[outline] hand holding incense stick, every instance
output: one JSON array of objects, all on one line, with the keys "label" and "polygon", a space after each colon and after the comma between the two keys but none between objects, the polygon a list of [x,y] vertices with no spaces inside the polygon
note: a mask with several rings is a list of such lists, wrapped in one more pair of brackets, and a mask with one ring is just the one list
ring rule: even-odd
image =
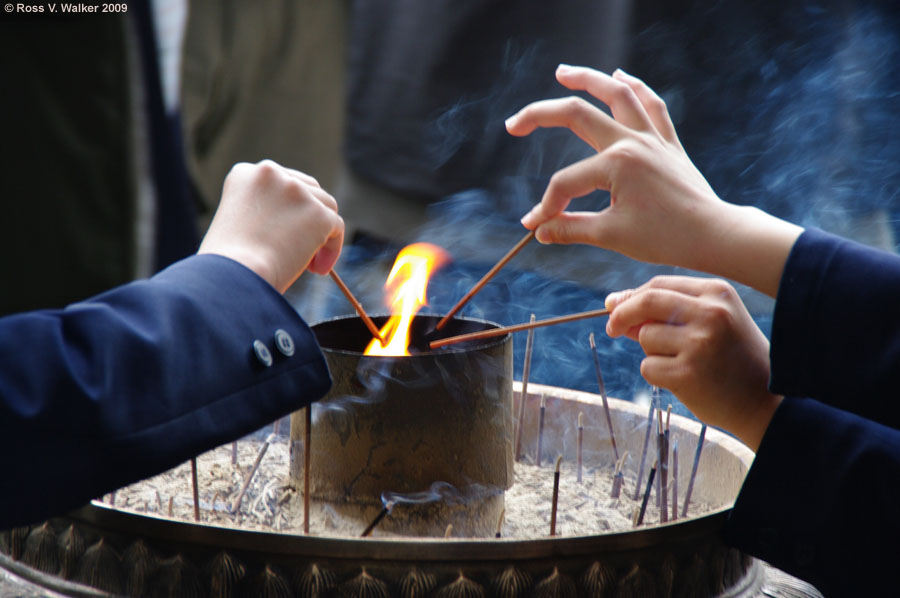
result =
[{"label": "hand holding incense stick", "polygon": [[333,268],[330,273],[335,282],[348,300],[353,306],[356,311],[374,337],[383,345],[386,344],[377,327],[365,311],[363,307],[337,273]]},{"label": "hand holding incense stick", "polygon": [[543,320],[486,330],[433,341],[428,344],[432,350],[448,345],[468,341],[494,337],[530,329],[576,321],[609,315],[610,310],[606,309],[594,310],[550,318]]},{"label": "hand holding incense stick", "polygon": [[504,266],[535,237],[535,231],[530,231],[504,256],[490,269],[442,319],[436,324],[436,329],[441,330],[451,318],[488,282],[493,278],[500,269]]}]

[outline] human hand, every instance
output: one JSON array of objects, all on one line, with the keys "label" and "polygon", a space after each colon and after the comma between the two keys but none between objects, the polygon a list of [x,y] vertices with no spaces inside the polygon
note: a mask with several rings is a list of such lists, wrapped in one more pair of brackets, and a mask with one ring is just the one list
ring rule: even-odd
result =
[{"label": "human hand", "polygon": [[605,303],[612,311],[607,324],[607,333],[614,337],[624,335],[639,342],[646,355],[641,364],[641,374],[650,384],[669,389],[701,420],[732,432],[755,451],[782,397],[767,392],[770,368],[768,341],[753,321],[734,288],[723,280],[675,276],[659,276],[636,289],[611,294]]},{"label": "human hand", "polygon": [[[575,96],[532,103],[507,120],[506,127],[513,136],[526,136],[539,127],[567,127],[596,150],[597,154],[555,172],[539,204],[521,219],[526,228],[535,230],[537,239],[543,243],[587,243],[610,249],[643,261],[681,266],[725,276],[749,285],[774,297],[786,257],[801,229],[753,208],[739,207],[720,200],[683,150],[663,100],[640,80],[619,70],[610,75],[587,68],[560,65],[555,75],[560,83],[572,90],[584,90],[609,106],[612,117],[588,102]],[[598,189],[610,191],[610,206],[598,212],[565,212],[570,200]]]},{"label": "human hand", "polygon": [[240,163],[234,166],[225,179],[220,203],[198,252],[219,254],[236,260],[258,274],[280,292],[284,292],[307,268],[318,274],[328,274],[339,257],[343,240],[344,224],[337,212],[337,204],[333,197],[323,190],[314,178],[301,172],[283,167],[268,159],[256,164]]}]

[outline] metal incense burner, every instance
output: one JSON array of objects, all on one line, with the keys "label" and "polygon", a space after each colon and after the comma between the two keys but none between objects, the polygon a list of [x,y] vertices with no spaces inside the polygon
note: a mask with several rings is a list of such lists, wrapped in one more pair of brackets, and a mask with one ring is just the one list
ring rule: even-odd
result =
[{"label": "metal incense burner", "polygon": [[[247,530],[134,512],[96,501],[72,513],[33,525],[0,532],[0,568],[37,587],[68,596],[221,597],[439,598],[592,597],[802,598],[820,596],[813,588],[721,543],[720,531],[754,455],[733,437],[708,429],[693,493],[694,500],[715,505],[706,515],[600,535],[558,536],[533,539],[495,538],[493,531],[474,537],[334,537]],[[316,328],[332,366],[336,389],[319,410],[313,439],[316,494],[360,510],[380,508],[382,491],[413,492],[438,479],[462,488],[477,483],[497,490],[494,496],[473,510],[476,521],[500,499],[511,475],[511,416],[524,399],[523,452],[532,455],[537,445],[538,406],[543,396],[547,410],[543,442],[560,447],[565,461],[575,460],[575,443],[555,442],[569,433],[579,413],[584,413],[584,454],[593,456],[592,466],[613,469],[614,460],[600,396],[531,383],[524,398],[519,385],[508,386],[511,339],[399,360],[376,373],[358,353],[362,324],[339,318]],[[619,451],[640,455],[647,424],[647,408],[610,398],[609,403]],[[701,424],[672,414],[670,439],[681,447],[678,487],[686,488]],[[428,512],[403,518],[398,510],[388,518],[401,528],[434,530],[421,520]],[[403,444],[408,454],[382,458],[377,445],[361,449],[363,442]],[[420,418],[436,420],[418,439],[408,431]],[[371,398],[378,389],[399,395],[380,401],[353,401],[347,397]],[[462,320],[450,335],[488,324]],[[462,515],[449,508],[433,512],[447,525],[445,517]],[[364,408],[374,411],[352,418],[349,412]],[[633,477],[637,458],[624,465]],[[475,391],[477,400],[459,394]]]},{"label": "metal incense burner", "polygon": [[[415,536],[442,536],[448,524],[457,534],[476,537],[490,535],[504,506],[503,491],[513,484],[512,425],[512,339],[506,336],[446,351],[428,352],[426,338],[440,318],[421,314],[414,319],[410,334],[411,356],[396,357],[366,356],[362,354],[372,335],[357,317],[340,317],[313,326],[334,381],[331,391],[317,406],[311,441],[311,497],[333,504],[341,515],[371,521],[390,496],[398,504],[379,529]],[[447,323],[440,336],[483,330],[497,325],[478,320],[457,318]],[[305,419],[302,413],[292,415],[291,438],[293,447],[303,444]],[[302,478],[302,450],[292,450],[291,475],[299,483]],[[374,318],[380,327],[387,317]]]}]

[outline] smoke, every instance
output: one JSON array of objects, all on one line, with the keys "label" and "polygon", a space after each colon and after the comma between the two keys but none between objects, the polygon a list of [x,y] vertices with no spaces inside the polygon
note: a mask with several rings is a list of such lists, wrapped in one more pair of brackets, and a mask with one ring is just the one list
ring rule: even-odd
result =
[{"label": "smoke", "polygon": [[504,489],[497,487],[490,487],[479,484],[471,484],[460,490],[448,482],[437,481],[432,483],[427,490],[411,493],[401,493],[386,491],[382,493],[381,498],[384,507],[390,509],[390,505],[395,506],[400,503],[413,504],[421,504],[433,502],[440,502],[447,504],[465,505],[475,500],[482,501],[488,497],[502,494]]}]

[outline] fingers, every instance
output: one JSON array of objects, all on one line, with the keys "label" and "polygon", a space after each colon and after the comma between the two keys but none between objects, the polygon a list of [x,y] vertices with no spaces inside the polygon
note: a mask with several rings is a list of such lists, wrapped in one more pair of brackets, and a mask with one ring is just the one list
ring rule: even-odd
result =
[{"label": "fingers", "polygon": [[556,74],[557,80],[569,89],[586,91],[609,106],[615,120],[631,128],[643,131],[653,128],[653,123],[635,89],[630,83],[593,69],[582,67],[575,67],[561,64],[557,69]]},{"label": "fingers", "polygon": [[[573,198],[580,197],[598,189],[609,190],[608,162],[603,158],[603,154],[597,154],[570,165],[556,172],[551,178],[540,203],[522,218],[521,222],[527,229],[533,229],[562,213]],[[538,235],[538,240],[542,242],[549,242],[549,237],[545,236],[543,240]],[[566,242],[561,238],[559,242]]]},{"label": "fingers", "polygon": [[564,127],[569,129],[596,150],[600,151],[620,138],[627,132],[624,127],[602,111],[582,98],[573,96],[569,97],[537,101],[528,105],[505,121],[509,133],[515,136],[526,136],[538,128]]},{"label": "fingers", "polygon": [[675,129],[665,103],[654,91],[641,80],[617,68],[611,77],[624,83],[632,89],[656,130],[668,141],[674,143],[679,143]]},{"label": "fingers", "polygon": [[635,327],[648,322],[657,322],[675,325],[683,324],[691,320],[700,308],[697,298],[683,293],[663,288],[651,288],[637,292],[617,305],[613,310],[607,322],[607,332],[611,337],[620,336]]},{"label": "fingers", "polygon": [[344,223],[342,218],[335,213],[332,217],[332,228],[325,242],[314,255],[308,267],[309,270],[320,275],[326,275],[333,269],[340,255],[343,244],[344,230]]}]

